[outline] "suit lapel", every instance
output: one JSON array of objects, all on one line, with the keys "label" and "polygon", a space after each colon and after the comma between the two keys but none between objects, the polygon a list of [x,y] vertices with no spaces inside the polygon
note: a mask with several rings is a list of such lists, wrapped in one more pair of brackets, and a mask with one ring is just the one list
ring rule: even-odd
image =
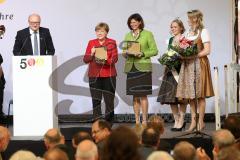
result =
[{"label": "suit lapel", "polygon": [[40,55],[44,54],[44,37],[40,29],[39,31],[39,35],[40,41],[39,39],[40,45]]},{"label": "suit lapel", "polygon": [[32,56],[33,55],[33,51],[31,39],[31,36],[29,28],[27,28],[27,30],[26,35],[27,35],[29,40],[27,42],[26,47],[29,48],[29,54],[30,52]]},{"label": "suit lapel", "polygon": [[41,27],[39,29],[40,46],[40,53],[41,55],[45,55],[46,54],[45,51],[46,47],[46,43],[45,36]]}]

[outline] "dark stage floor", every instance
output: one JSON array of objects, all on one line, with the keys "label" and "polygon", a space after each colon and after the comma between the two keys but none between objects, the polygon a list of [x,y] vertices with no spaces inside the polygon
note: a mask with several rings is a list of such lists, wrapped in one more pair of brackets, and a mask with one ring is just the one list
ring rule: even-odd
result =
[{"label": "dark stage floor", "polygon": [[[64,136],[65,134],[66,139],[68,139],[72,137],[71,133],[75,133],[80,130],[85,130],[90,132],[90,130],[92,123],[60,123],[59,126],[63,132]],[[165,131],[163,135],[160,137],[165,138],[175,138],[175,137],[186,133],[186,131],[184,130],[181,132],[173,132],[170,130],[173,125],[173,123],[165,123]],[[215,131],[215,123],[208,123],[210,122],[204,124],[206,124],[205,130],[204,128],[203,132],[211,136],[213,131]],[[116,123],[113,125],[113,129],[114,128],[120,125],[126,125],[132,127],[134,127],[134,123]],[[18,137],[12,137],[12,140],[30,140],[23,137],[24,138]],[[9,126],[9,128],[13,136],[13,132],[12,126]],[[187,130],[190,124],[191,123],[187,123],[186,128],[184,128]],[[188,136],[183,137],[185,138],[192,137],[192,135]]]}]

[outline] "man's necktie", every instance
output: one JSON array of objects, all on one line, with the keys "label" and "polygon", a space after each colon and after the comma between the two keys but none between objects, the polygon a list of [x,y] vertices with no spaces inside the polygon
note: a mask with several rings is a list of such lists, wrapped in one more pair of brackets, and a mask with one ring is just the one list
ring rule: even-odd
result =
[{"label": "man's necktie", "polygon": [[34,32],[34,55],[39,55],[38,42],[37,36],[37,32]]}]

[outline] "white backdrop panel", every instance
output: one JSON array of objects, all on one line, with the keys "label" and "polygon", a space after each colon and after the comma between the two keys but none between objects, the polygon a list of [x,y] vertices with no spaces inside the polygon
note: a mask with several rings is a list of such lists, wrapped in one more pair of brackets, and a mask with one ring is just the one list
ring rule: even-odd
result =
[{"label": "white backdrop panel", "polygon": [[[187,27],[187,20],[186,11],[193,9],[200,9],[204,14],[204,20],[206,28],[208,28],[211,35],[212,48],[212,52],[209,57],[212,71],[214,66],[220,66],[220,86],[223,86],[223,65],[231,62],[232,48],[232,41],[231,37],[232,29],[232,2],[229,0],[144,0],[73,0],[20,0],[7,0],[0,5],[0,15],[13,14],[13,20],[5,19],[1,18],[0,23],[5,25],[7,29],[4,39],[0,41],[1,46],[0,51],[4,59],[3,66],[7,82],[5,91],[4,108],[6,113],[8,101],[12,98],[12,75],[11,60],[12,50],[17,30],[27,27],[27,18],[30,13],[35,12],[39,13],[42,17],[42,26],[49,28],[52,35],[58,58],[58,65],[60,66],[64,63],[73,58],[84,54],[88,40],[95,38],[94,28],[97,23],[103,21],[108,23],[110,27],[109,37],[116,39],[119,44],[122,41],[125,34],[129,31],[126,22],[130,14],[137,12],[143,16],[147,29],[152,31],[155,37],[159,50],[159,55],[151,59],[156,65],[153,76],[160,78],[163,68],[157,63],[157,59],[166,49],[165,41],[170,37],[169,30],[169,25],[172,20],[177,17],[181,18]],[[88,67],[79,60],[79,66],[71,72],[67,69],[73,66],[68,64],[68,67],[62,70],[69,72],[64,82],[74,88],[66,87],[65,92],[59,92],[59,101],[68,99],[73,101],[71,108],[59,108],[59,114],[78,113],[83,113],[91,110],[91,98],[83,95],[89,95],[87,88],[83,89],[79,87],[88,87],[88,83],[84,79],[85,73]],[[131,98],[125,95],[124,75],[122,72],[123,65],[119,61],[118,74],[118,86],[116,95],[119,101],[115,109],[116,113],[132,113]],[[164,113],[170,111],[168,107],[164,107],[156,102],[157,90],[150,99],[150,112],[154,113],[159,112]],[[207,100],[207,112],[214,112],[214,99],[212,98]],[[158,88],[161,81],[155,81],[154,88]],[[221,102],[224,95],[224,89],[221,87]],[[64,88],[62,83],[59,87]],[[61,72],[57,73],[61,76]]]}]

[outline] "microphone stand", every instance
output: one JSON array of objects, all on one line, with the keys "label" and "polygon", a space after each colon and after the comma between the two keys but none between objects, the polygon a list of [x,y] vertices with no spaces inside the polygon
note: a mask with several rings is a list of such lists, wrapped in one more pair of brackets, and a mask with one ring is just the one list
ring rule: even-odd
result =
[{"label": "microphone stand", "polygon": [[197,111],[198,105],[198,101],[196,87],[196,77],[197,75],[196,71],[197,73],[196,68],[196,62],[197,58],[198,57],[194,58],[194,92],[195,96],[194,101],[195,112],[196,118],[195,116],[196,126],[196,130],[194,130],[190,132],[186,133],[182,135],[177,136],[174,138],[178,138],[190,135],[194,135],[192,136],[195,137],[199,136],[203,138],[205,136],[206,136],[210,138],[211,136],[203,132],[201,132],[198,126],[199,122],[199,113]]}]

